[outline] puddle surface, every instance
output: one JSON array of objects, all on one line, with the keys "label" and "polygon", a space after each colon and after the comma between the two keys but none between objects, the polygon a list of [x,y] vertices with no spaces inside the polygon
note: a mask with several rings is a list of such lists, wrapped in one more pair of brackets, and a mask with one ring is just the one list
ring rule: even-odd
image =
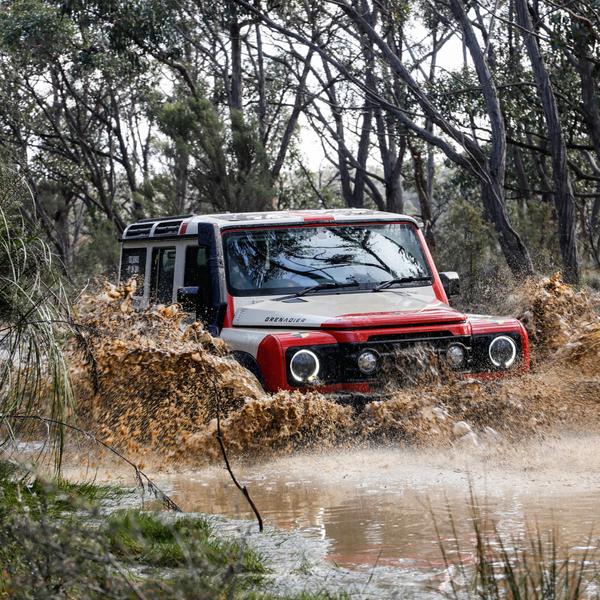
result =
[{"label": "puddle surface", "polygon": [[[327,558],[337,565],[350,569],[385,568],[437,571],[443,568],[433,514],[445,544],[454,547],[456,538],[467,557],[473,545],[472,511],[469,490],[472,485],[481,510],[496,523],[499,531],[519,543],[519,537],[528,530],[556,531],[561,544],[577,549],[586,546],[600,526],[600,435],[551,440],[522,447],[452,451],[419,452],[402,449],[361,450],[323,454],[298,455],[259,465],[237,465],[235,469],[240,480],[246,483],[266,523],[271,526],[301,533],[325,543]],[[176,502],[186,510],[204,512],[236,518],[253,518],[244,500],[234,487],[226,471],[215,467],[160,477],[169,488]],[[448,508],[453,515],[455,532],[448,519]]]}]

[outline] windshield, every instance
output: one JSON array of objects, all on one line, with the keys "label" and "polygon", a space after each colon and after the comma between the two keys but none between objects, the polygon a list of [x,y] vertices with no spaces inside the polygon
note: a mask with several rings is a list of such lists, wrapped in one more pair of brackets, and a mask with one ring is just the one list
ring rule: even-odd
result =
[{"label": "windshield", "polygon": [[[241,296],[268,295],[298,292],[308,287],[326,283],[342,283],[357,282],[359,287],[345,290],[373,288],[382,282],[394,279],[428,277],[430,273],[413,225],[393,223],[388,224],[317,227],[277,228],[229,233],[224,236],[224,243],[229,287],[231,294]],[[422,281],[409,285],[429,285]]]}]

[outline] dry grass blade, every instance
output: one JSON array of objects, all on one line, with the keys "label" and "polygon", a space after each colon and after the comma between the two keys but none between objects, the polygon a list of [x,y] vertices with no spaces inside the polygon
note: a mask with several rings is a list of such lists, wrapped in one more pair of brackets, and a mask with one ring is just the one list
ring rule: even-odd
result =
[{"label": "dry grass blade", "polygon": [[[595,596],[593,584],[598,577],[600,565],[590,551],[591,536],[585,550],[575,559],[567,548],[560,546],[557,528],[544,533],[539,527],[526,531],[521,539],[506,538],[499,530],[495,523],[490,522],[485,516],[480,502],[471,489],[470,499],[474,542],[472,550],[475,564],[471,567],[465,565],[456,546],[447,546],[437,522],[433,516],[441,553],[449,578],[448,596],[455,599],[476,598],[483,600],[575,600]],[[455,532],[454,517],[450,512],[448,516],[450,529]],[[454,532],[454,545],[457,538]]]}]

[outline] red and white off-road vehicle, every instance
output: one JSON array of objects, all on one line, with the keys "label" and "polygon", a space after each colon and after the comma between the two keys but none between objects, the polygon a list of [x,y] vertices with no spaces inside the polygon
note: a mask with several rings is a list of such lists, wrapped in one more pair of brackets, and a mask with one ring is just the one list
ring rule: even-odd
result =
[{"label": "red and white off-road vehicle", "polygon": [[452,370],[478,377],[494,376],[529,369],[528,337],[522,324],[514,319],[465,314],[450,307],[447,298],[458,292],[458,274],[438,272],[416,221],[404,215],[353,209],[178,216],[143,220],[128,226],[122,237],[121,280],[138,277],[138,307],[178,302],[204,322],[210,331],[224,339],[240,362],[254,373],[268,391],[311,387],[328,392],[371,392],[389,372],[390,357],[426,345]]}]

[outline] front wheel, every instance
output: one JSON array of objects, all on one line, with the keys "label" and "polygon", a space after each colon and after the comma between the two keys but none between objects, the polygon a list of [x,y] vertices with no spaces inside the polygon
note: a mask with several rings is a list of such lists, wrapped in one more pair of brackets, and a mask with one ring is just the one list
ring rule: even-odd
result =
[{"label": "front wheel", "polygon": [[253,356],[245,352],[238,351],[234,351],[233,356],[238,363],[253,374],[263,389],[264,391],[264,379],[261,372],[260,368],[257,363]]}]

